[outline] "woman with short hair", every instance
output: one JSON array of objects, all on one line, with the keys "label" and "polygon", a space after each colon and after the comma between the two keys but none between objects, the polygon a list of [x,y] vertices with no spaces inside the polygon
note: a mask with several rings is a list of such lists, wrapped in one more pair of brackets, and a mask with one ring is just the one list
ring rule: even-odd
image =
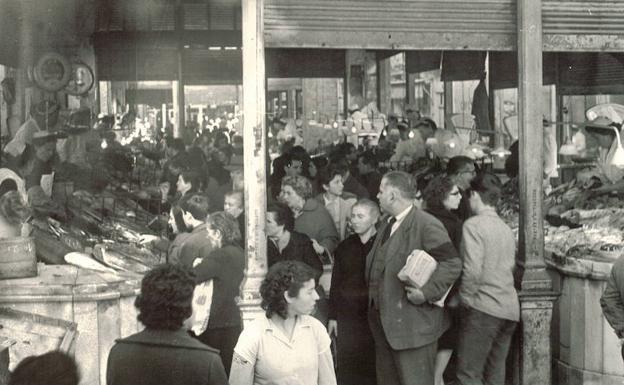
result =
[{"label": "woman with short hair", "polygon": [[364,198],[357,201],[351,210],[350,220],[354,233],[339,244],[335,252],[335,260],[332,272],[329,306],[329,317],[328,332],[336,336],[337,358],[337,376],[342,385],[376,385],[375,350],[373,337],[368,322],[368,289],[365,276],[366,257],[371,250],[377,233],[376,226],[380,213],[378,205],[369,199]]},{"label": "woman with short hair", "polygon": [[319,277],[324,269],[321,261],[313,248],[311,240],[307,235],[294,231],[294,219],[292,213],[288,207],[280,204],[270,204],[267,209],[266,219],[267,218],[266,230],[268,238],[267,256],[269,268],[280,261],[289,260],[297,260],[305,263],[316,270]]},{"label": "woman with short hair", "polygon": [[343,176],[346,172],[346,168],[341,167],[334,165],[330,165],[329,167],[319,170],[317,178],[323,192],[315,198],[322,203],[330,214],[333,220],[341,241],[347,236],[347,223],[351,212],[351,208],[357,200],[355,195],[344,192],[344,183]]},{"label": "woman with short hair", "polygon": [[285,176],[282,181],[280,196],[280,200],[290,208],[295,218],[294,230],[307,235],[312,241],[316,252],[320,255],[327,253],[332,254],[339,240],[339,236],[331,216],[323,204],[312,198],[312,186],[310,181],[306,178],[302,176]]},{"label": "woman with short hair", "polygon": [[117,341],[111,350],[108,359],[106,381],[108,385],[142,384],[147,385],[173,384],[187,385],[226,384],[227,380],[225,372],[217,351],[189,336],[187,330],[183,327],[184,321],[192,315],[192,302],[195,285],[194,275],[187,269],[170,264],[164,264],[153,269],[144,276],[141,285],[141,292],[134,302],[139,312],[138,319],[146,328],[142,331]]},{"label": "woman with short hair", "polygon": [[271,267],[260,288],[262,300],[261,306],[265,310],[265,314],[259,317],[245,328],[236,345],[229,385],[299,384],[304,385],[337,385],[330,346],[331,342],[326,330],[320,322],[309,315],[314,309],[319,298],[315,288],[315,272],[307,265],[298,261],[282,261]]},{"label": "woman with short hair", "polygon": [[[455,213],[460,204],[462,197],[461,193],[458,187],[449,177],[441,175],[436,177],[429,182],[423,193],[425,211],[437,218],[444,226],[454,246],[459,252],[462,232],[462,221]],[[451,316],[452,324],[438,340],[438,351],[436,355],[435,368],[435,385],[444,385],[444,374],[446,371],[448,377],[454,377],[454,368],[446,369],[453,353],[456,348],[458,336],[459,324],[459,311],[457,308],[457,287],[454,287],[447,297],[447,310]]]},{"label": "woman with short hair", "polygon": [[423,193],[424,205],[424,209],[439,220],[445,227],[454,246],[458,251],[460,246],[462,227],[462,220],[457,216],[456,211],[460,204],[462,196],[458,186],[448,177],[444,176],[437,176],[429,182]]}]

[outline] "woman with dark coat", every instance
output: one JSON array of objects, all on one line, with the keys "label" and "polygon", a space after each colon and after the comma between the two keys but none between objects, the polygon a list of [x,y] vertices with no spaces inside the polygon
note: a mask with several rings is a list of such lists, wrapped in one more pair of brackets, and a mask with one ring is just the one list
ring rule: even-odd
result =
[{"label": "woman with dark coat", "polygon": [[458,186],[453,183],[450,178],[443,176],[438,176],[430,181],[423,193],[424,205],[424,209],[439,220],[444,225],[453,244],[458,251],[459,249],[462,230],[462,221],[454,212],[459,206],[462,197]]},{"label": "woman with dark coat", "polygon": [[312,245],[310,238],[306,235],[298,232],[293,231],[294,223],[294,219],[291,210],[286,206],[279,204],[270,204],[267,209],[267,224],[266,228],[268,239],[268,266],[270,267],[278,262],[286,260],[298,260],[305,263],[317,272],[317,281],[323,270],[323,265]]},{"label": "woman with dark coat", "polygon": [[[437,218],[444,225],[455,248],[459,251],[462,233],[462,221],[455,213],[460,204],[462,197],[460,189],[449,177],[443,176],[438,176],[430,181],[423,193],[425,211]],[[443,376],[452,354],[453,350],[455,350],[458,337],[459,317],[457,307],[447,306],[450,312],[452,320],[452,326],[438,339],[438,352],[436,356],[435,369],[435,385],[444,385]],[[455,285],[448,296],[447,304],[456,296],[457,290]],[[452,376],[452,372],[446,374]]]},{"label": "woman with dark coat", "polygon": [[337,343],[337,372],[338,382],[343,385],[376,385],[375,354],[374,341],[368,323],[368,289],[365,278],[366,257],[372,248],[376,235],[376,224],[380,214],[377,204],[367,199],[361,199],[351,208],[350,221],[354,233],[339,244],[335,252],[335,260],[332,274],[329,305],[329,320],[328,328],[330,335],[335,335]]},{"label": "woman with dark coat", "polygon": [[108,385],[121,385],[134,384],[155,385],[166,384],[177,385],[218,385],[227,384],[227,378],[218,351],[190,337],[183,323],[192,313],[192,302],[195,285],[193,274],[187,269],[169,264],[156,267],[146,274],[142,281],[140,294],[135,301],[135,305],[139,311],[138,320],[146,327],[143,331],[117,341],[109,353],[106,376]]},{"label": "woman with dark coat", "polygon": [[213,280],[213,295],[205,331],[197,336],[200,341],[219,350],[226,371],[228,374],[232,360],[233,350],[242,329],[242,320],[235,299],[239,294],[239,287],[242,281],[245,264],[244,252],[241,246],[241,236],[237,221],[229,214],[222,212],[211,213],[206,222],[207,235],[214,247],[212,252],[208,256],[201,259],[193,268],[196,283],[198,284]]}]

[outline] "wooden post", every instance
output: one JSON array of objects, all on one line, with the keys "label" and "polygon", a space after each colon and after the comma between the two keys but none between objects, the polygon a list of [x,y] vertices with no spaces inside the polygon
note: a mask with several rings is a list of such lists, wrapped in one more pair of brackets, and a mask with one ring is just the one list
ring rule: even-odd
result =
[{"label": "wooden post", "polygon": [[177,109],[176,121],[173,132],[174,137],[178,138],[182,137],[182,133],[185,127],[185,105],[184,90],[183,67],[183,58],[184,42],[182,41],[184,28],[184,12],[183,5],[181,0],[176,0],[175,15],[175,31],[177,39],[177,82],[174,82],[176,89],[175,87],[174,109]]},{"label": "wooden post", "polygon": [[390,57],[387,57],[377,61],[378,75],[378,88],[380,112],[386,114],[393,113],[392,106],[392,90],[391,77],[392,79]]},{"label": "wooden post", "polygon": [[244,189],[246,222],[246,266],[239,304],[244,322],[247,323],[261,314],[259,287],[267,271],[267,249],[265,228],[266,208],[266,143],[265,62],[263,32],[263,0],[243,0],[242,5],[243,108],[244,156]]},{"label": "wooden post", "polygon": [[454,108],[453,89],[453,81],[444,81],[444,114],[443,119],[439,122],[444,125],[445,129],[451,127],[447,120],[451,117],[454,112]]},{"label": "wooden post", "polygon": [[551,362],[552,354],[550,343],[550,326],[552,315],[553,302],[555,298],[552,281],[546,271],[544,259],[543,198],[543,142],[542,111],[542,29],[541,0],[518,0],[517,11],[519,90],[519,124],[520,176],[519,180],[520,198],[520,219],[519,254],[525,270],[522,280],[520,293],[522,330],[519,374],[521,385],[552,384]]}]

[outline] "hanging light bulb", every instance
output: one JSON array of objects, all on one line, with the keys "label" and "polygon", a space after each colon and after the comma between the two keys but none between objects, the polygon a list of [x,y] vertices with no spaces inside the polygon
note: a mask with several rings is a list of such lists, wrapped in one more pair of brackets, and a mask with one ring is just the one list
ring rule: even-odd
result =
[{"label": "hanging light bulb", "polygon": [[491,154],[500,158],[503,158],[507,156],[511,155],[511,152],[503,147],[504,146],[499,146],[499,147],[492,151]]},{"label": "hanging light bulb", "polygon": [[108,146],[106,139],[102,139],[101,146],[102,149],[106,149]]},{"label": "hanging light bulb", "polygon": [[273,136],[272,132],[269,131],[268,134],[268,138],[273,138]]},{"label": "hanging light bulb", "polygon": [[561,155],[568,156],[574,156],[579,155],[578,151],[575,145],[568,139],[561,147],[559,151],[560,156]]},{"label": "hanging light bulb", "polygon": [[613,128],[616,134],[617,145],[614,153],[612,158],[610,162],[610,164],[620,169],[624,168],[624,149],[622,146],[618,129],[614,126]]},{"label": "hanging light bulb", "polygon": [[473,157],[477,159],[485,157],[485,154],[483,150],[483,146],[482,146],[477,143],[471,143],[466,149],[467,153],[468,152],[469,156]]},{"label": "hanging light bulb", "polygon": [[456,143],[451,141],[451,142],[448,143],[448,147],[452,149],[456,147]]},{"label": "hanging light bulb", "polygon": [[354,125],[351,129],[351,132],[355,134],[356,132],[357,134],[357,130],[355,126]]},{"label": "hanging light bulb", "polygon": [[415,135],[413,131],[410,131],[408,135],[408,136],[410,139],[414,138]]},{"label": "hanging light bulb", "polygon": [[337,127],[339,126],[337,121],[334,121],[332,124],[333,128],[335,129],[339,128]]}]

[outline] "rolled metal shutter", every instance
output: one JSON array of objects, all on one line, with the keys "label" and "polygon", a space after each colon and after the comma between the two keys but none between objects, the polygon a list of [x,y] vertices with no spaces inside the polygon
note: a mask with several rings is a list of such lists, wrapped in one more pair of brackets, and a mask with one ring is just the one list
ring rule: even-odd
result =
[{"label": "rolled metal shutter", "polygon": [[516,44],[516,2],[511,0],[352,0],[265,0],[264,21],[266,47],[315,48],[353,48],[376,49],[422,50],[511,50]]},{"label": "rolled metal shutter", "polygon": [[586,1],[576,0],[572,1],[550,0],[542,0],[543,37],[544,51],[624,51],[624,22],[624,2],[615,0],[607,1]]}]

